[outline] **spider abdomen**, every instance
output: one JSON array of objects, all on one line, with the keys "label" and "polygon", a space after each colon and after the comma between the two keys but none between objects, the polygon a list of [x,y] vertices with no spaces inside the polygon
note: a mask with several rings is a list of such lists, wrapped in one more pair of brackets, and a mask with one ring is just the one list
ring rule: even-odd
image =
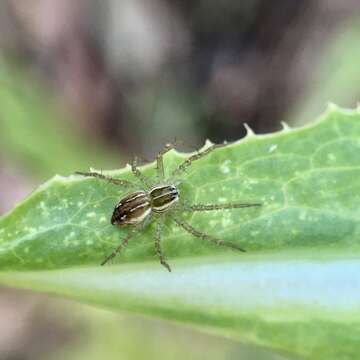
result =
[{"label": "spider abdomen", "polygon": [[143,191],[139,191],[128,195],[121,199],[114,209],[111,221],[112,225],[119,225],[138,224],[145,220],[149,216],[151,212],[151,204],[149,196],[147,192]]},{"label": "spider abdomen", "polygon": [[159,213],[167,211],[173,204],[179,200],[179,193],[175,185],[160,185],[150,189],[149,194],[153,211]]}]

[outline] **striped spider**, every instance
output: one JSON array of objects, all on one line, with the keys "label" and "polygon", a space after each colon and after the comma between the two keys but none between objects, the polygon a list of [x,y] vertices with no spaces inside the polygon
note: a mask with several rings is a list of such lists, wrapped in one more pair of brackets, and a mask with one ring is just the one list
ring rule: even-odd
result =
[{"label": "striped spider", "polygon": [[[163,156],[169,151],[174,148],[174,144],[166,144],[156,157],[156,166],[158,181],[155,185],[150,182],[150,180],[141,173],[137,166],[136,157],[131,165],[132,173],[144,186],[146,190],[132,192],[120,200],[115,207],[111,219],[111,225],[128,226],[130,230],[119,246],[108,256],[104,260],[100,265],[104,265],[126,247],[130,239],[146,225],[152,220],[156,222],[155,245],[155,249],[161,264],[171,273],[171,269],[165,258],[161,248],[161,234],[164,217],[168,216],[180,227],[192,235],[206,241],[240,251],[245,252],[244,250],[235,244],[213,237],[199,231],[183,220],[180,216],[182,212],[192,212],[242,208],[261,206],[259,203],[234,203],[212,204],[197,204],[188,206],[183,203],[177,186],[165,177],[163,160]],[[198,160],[207,155],[217,148],[225,146],[214,144],[206,149],[191,156],[179,165],[173,172],[171,178],[174,178],[186,170],[194,161]],[[96,172],[75,172],[80,175],[94,177],[127,188],[133,188],[137,185],[127,180],[117,179]]]}]

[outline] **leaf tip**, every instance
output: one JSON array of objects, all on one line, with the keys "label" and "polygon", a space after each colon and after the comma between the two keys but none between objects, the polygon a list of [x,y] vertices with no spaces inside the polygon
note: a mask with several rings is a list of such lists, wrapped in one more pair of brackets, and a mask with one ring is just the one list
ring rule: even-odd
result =
[{"label": "leaf tip", "polygon": [[65,179],[65,177],[63,175],[55,174],[52,178],[51,180],[57,181],[61,181]]},{"label": "leaf tip", "polygon": [[287,132],[291,130],[291,128],[286,122],[282,121],[281,123],[282,127],[282,131],[285,132]]},{"label": "leaf tip", "polygon": [[76,177],[77,176],[73,174],[67,177],[57,174],[54,175],[54,176],[44,183],[38,186],[38,187],[34,193],[43,191],[53,184],[56,183],[66,183],[74,177]]},{"label": "leaf tip", "polygon": [[336,104],[332,102],[328,102],[327,106],[327,110],[330,112],[337,111],[339,110],[339,108]]},{"label": "leaf tip", "polygon": [[212,140],[206,139],[204,146],[205,148],[210,147],[215,144],[211,141]]},{"label": "leaf tip", "polygon": [[244,126],[246,130],[246,136],[244,137],[249,137],[256,136],[256,134],[254,132],[247,123],[243,123]]},{"label": "leaf tip", "polygon": [[199,150],[199,151],[203,151],[210,147],[214,145],[214,144],[211,140],[207,139],[206,139],[204,144]]}]

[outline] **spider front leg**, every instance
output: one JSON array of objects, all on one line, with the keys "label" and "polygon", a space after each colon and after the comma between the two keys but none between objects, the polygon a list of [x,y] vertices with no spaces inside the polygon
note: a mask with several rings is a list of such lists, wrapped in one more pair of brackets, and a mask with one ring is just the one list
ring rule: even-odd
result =
[{"label": "spider front leg", "polygon": [[155,244],[155,249],[158,256],[161,264],[170,272],[171,272],[171,269],[169,265],[166,261],[161,249],[160,240],[161,242],[161,234],[163,223],[163,219],[161,218],[157,221],[156,225]]},{"label": "spider front leg", "polygon": [[186,168],[190,166],[193,162],[202,158],[218,148],[224,147],[227,144],[213,144],[202,152],[198,152],[188,158],[183,162],[173,171],[172,175],[175,176],[179,175],[182,172],[186,170]]},{"label": "spider front leg", "polygon": [[164,179],[165,175],[164,171],[163,156],[172,149],[174,148],[174,145],[170,143],[167,143],[164,147],[158,154],[156,158],[157,166],[157,174],[159,179],[162,180]]},{"label": "spider front leg", "polygon": [[183,220],[178,217],[172,216],[173,220],[175,221],[177,225],[181,227],[188,232],[194,236],[217,245],[226,247],[243,252],[247,252],[246,251],[235,244],[228,242],[223,241],[225,240],[215,238],[199,231]]},{"label": "spider front leg", "polygon": [[137,166],[137,158],[136,156],[133,160],[131,165],[131,169],[135,177],[137,177],[147,188],[151,186],[150,185],[147,178],[141,173]]},{"label": "spider front leg", "polygon": [[117,185],[125,186],[130,187],[135,187],[135,184],[127,180],[117,179],[102,174],[97,172],[84,172],[76,171],[75,174],[90,177],[94,177],[111,183]]},{"label": "spider front leg", "polygon": [[138,230],[135,226],[134,228],[129,231],[129,232],[123,240],[121,244],[108,256],[107,256],[101,264],[101,265],[105,265],[107,262],[113,258],[119,253],[127,246],[129,241],[134,235],[137,231]]}]

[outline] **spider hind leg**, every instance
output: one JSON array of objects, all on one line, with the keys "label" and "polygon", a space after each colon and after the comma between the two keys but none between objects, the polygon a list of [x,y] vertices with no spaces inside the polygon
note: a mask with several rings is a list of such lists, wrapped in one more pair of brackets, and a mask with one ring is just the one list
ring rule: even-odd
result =
[{"label": "spider hind leg", "polygon": [[186,206],[184,210],[187,211],[194,211],[192,212],[199,211],[210,211],[217,210],[236,209],[252,207],[258,207],[262,205],[261,203],[223,203],[221,204],[196,204],[188,206]]},{"label": "spider hind leg", "polygon": [[104,265],[111,260],[127,246],[130,239],[133,237],[137,230],[136,228],[135,228],[130,231],[129,232],[123,240],[121,244],[116,248],[115,249],[111,254],[107,256],[101,264],[102,266]]},{"label": "spider hind leg", "polygon": [[155,249],[161,263],[170,273],[171,271],[170,265],[166,262],[165,257],[162,252],[160,243],[161,239],[162,221],[163,220],[159,219],[156,225],[155,244]]},{"label": "spider hind leg", "polygon": [[203,240],[217,245],[230,248],[237,251],[246,252],[246,251],[237,245],[230,242],[225,241],[221,239],[216,238],[204,233],[199,231],[189,224],[183,220],[176,216],[172,216],[173,220],[175,221],[177,225],[181,227],[190,234]]}]

